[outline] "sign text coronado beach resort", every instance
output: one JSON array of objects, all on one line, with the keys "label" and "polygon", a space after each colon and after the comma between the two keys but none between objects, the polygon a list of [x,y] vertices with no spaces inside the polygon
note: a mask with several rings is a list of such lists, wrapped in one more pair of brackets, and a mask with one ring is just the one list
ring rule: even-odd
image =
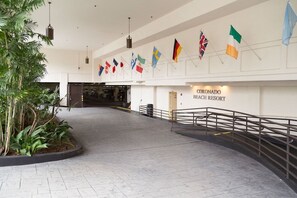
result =
[{"label": "sign text coronado beach resort", "polygon": [[221,96],[222,93],[221,90],[217,89],[197,89],[196,92],[197,93],[193,95],[193,99],[207,100],[224,101],[225,101],[226,97],[227,96]]}]

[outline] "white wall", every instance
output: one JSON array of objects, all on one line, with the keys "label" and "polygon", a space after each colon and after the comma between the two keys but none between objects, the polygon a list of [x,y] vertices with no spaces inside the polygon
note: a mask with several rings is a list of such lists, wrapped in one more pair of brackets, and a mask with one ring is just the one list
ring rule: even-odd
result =
[{"label": "white wall", "polygon": [[[169,110],[169,92],[173,91],[177,92],[177,108],[180,109],[192,108],[205,107],[215,107],[228,109],[240,111],[257,115],[261,114],[259,111],[260,87],[248,87],[214,86],[194,86],[192,87],[188,86],[183,87],[157,87],[156,97],[157,103],[154,107],[158,109]],[[194,99],[192,95],[197,95],[196,91],[197,89],[210,90],[221,90],[220,96],[226,97],[224,101],[207,100],[199,99]],[[150,88],[142,87],[141,92],[149,92]],[[139,96],[138,90],[134,90],[134,94]],[[137,102],[133,96],[132,104]],[[198,94],[203,95],[209,96],[209,94]]]},{"label": "white wall", "polygon": [[[161,109],[168,110],[169,92],[175,90],[178,94],[177,103],[179,108],[189,108],[210,106],[235,110],[257,115],[267,115],[297,117],[297,111],[291,110],[296,108],[297,95],[297,61],[296,57],[297,49],[297,33],[295,29],[289,47],[282,45],[281,40],[282,30],[286,1],[282,0],[270,0],[254,6],[208,22],[140,46],[102,59],[101,63],[112,62],[112,58],[123,59],[127,62],[123,73],[102,76],[101,80],[109,83],[142,82],[141,94],[139,88],[132,87],[132,105],[134,109],[138,109],[140,94],[142,95],[142,104],[145,104],[143,93],[152,93],[151,87],[155,86],[155,107]],[[240,45],[238,61],[225,54],[226,45],[231,23],[260,57],[260,61],[244,42]],[[193,88],[188,85],[197,85],[201,87],[210,86],[221,89],[226,96],[226,101],[206,101],[193,99]],[[132,52],[139,54],[147,59],[148,63],[144,66],[145,70],[142,75],[132,71],[129,64]],[[203,30],[210,43],[202,60],[198,59],[198,46],[200,30]],[[175,63],[171,60],[173,44],[175,37],[183,47],[179,58],[179,62]],[[156,69],[151,68],[152,50],[155,45],[162,54]],[[292,5],[297,11],[297,2],[292,0]],[[293,82],[293,85],[285,85],[287,81]],[[220,62],[215,49],[224,63]],[[244,82],[244,85],[237,86],[239,82]],[[229,86],[219,87],[227,83]],[[147,97],[151,104],[151,97]],[[270,82],[274,85],[269,86]]]},{"label": "white wall", "polygon": [[[46,54],[47,61],[46,66],[47,71],[46,80],[48,82],[52,81],[56,82],[56,76],[58,76],[62,73],[68,73],[70,82],[77,82],[92,81],[92,79],[91,75],[93,70],[91,61],[90,61],[90,65],[85,63],[86,52],[80,51],[64,50],[45,48],[41,51]],[[91,54],[89,54],[89,56],[90,60],[92,60]]]},{"label": "white wall", "polygon": [[[174,85],[177,79],[183,84],[190,82],[217,82],[236,81],[291,80],[297,80],[297,74],[296,54],[297,50],[297,31],[295,30],[289,48],[281,44],[282,27],[286,2],[287,1],[271,0],[249,8],[212,21],[155,41],[149,43],[103,59],[102,64],[106,61],[112,63],[112,58],[123,59],[127,62],[124,71],[102,76],[102,80],[106,82],[145,81],[145,85]],[[242,35],[244,40],[247,41],[253,50],[261,57],[260,61],[249,48],[245,42],[241,43],[238,61],[225,54],[226,46],[231,23]],[[207,47],[205,56],[201,61],[198,57],[198,45],[200,30],[203,30],[212,46],[214,47],[222,59],[225,64],[222,64],[211,46]],[[132,52],[139,54],[147,59],[148,64],[144,65],[145,70],[142,75],[135,71],[131,71],[130,65],[131,55]],[[175,37],[183,47],[178,63],[175,63],[171,60],[173,48],[173,44]],[[156,70],[151,69],[152,50],[155,45],[162,54]],[[292,5],[297,8],[297,2],[292,1]]]},{"label": "white wall", "polygon": [[[93,77],[92,73],[94,72],[92,61],[88,64],[85,63],[86,52],[79,51],[52,49],[47,48],[42,50],[46,55],[47,61],[46,65],[47,73],[41,81],[44,82],[56,82],[60,83],[60,98],[63,98],[61,105],[67,105],[67,86],[69,82],[93,82]],[[90,61],[92,58],[89,53]]]},{"label": "white wall", "polygon": [[293,86],[295,87],[263,87],[261,90],[261,115],[275,115],[287,117],[293,117],[297,118],[297,86]]},{"label": "white wall", "polygon": [[[169,110],[169,92],[173,91],[177,92],[177,108],[180,109],[207,107],[214,107],[233,110],[256,115],[269,116],[292,117],[297,118],[297,87],[295,86],[290,87],[266,86],[238,86],[197,86],[189,87],[191,86],[177,87],[156,87],[156,92],[155,96],[157,103],[154,104],[154,108],[165,110]],[[134,111],[138,111],[138,107],[140,103],[140,99],[143,99],[141,104],[146,104],[151,103],[152,99],[151,95],[152,91],[152,87],[138,86],[132,86],[132,96],[132,105]],[[220,96],[226,97],[224,101],[198,99],[194,99],[192,95],[197,95],[197,89],[210,90],[220,90],[221,92]],[[211,96],[211,94],[198,94],[201,95]]]},{"label": "white wall", "polygon": [[154,104],[155,97],[155,93],[154,89],[156,88],[152,87],[136,86],[132,86],[131,89],[131,109],[134,111],[139,111],[139,106],[141,105]]},{"label": "white wall", "polygon": [[[209,13],[193,15],[189,18],[184,17],[179,24],[172,25],[173,21],[168,25],[164,23],[165,19],[183,17],[179,14],[181,10],[186,9],[190,4],[159,19],[135,32],[137,44],[135,48],[123,50],[123,42],[116,41],[106,48],[96,51],[94,55],[92,72],[90,66],[82,64],[85,56],[84,52],[53,51],[49,50],[47,54],[50,62],[48,68],[49,74],[45,77],[46,81],[61,82],[66,83],[65,78],[70,82],[78,81],[85,82],[105,82],[111,85],[132,85],[131,92],[131,109],[137,111],[141,104],[154,104],[155,108],[167,110],[169,105],[169,92],[174,91],[178,92],[177,104],[179,108],[187,108],[211,106],[235,110],[258,115],[267,115],[297,117],[296,107],[297,95],[297,30],[295,29],[290,45],[286,47],[281,44],[281,38],[284,13],[287,0],[279,0],[258,1],[257,5],[241,10],[238,1],[225,1],[231,3],[227,10],[233,10],[230,14],[220,14],[217,7],[209,5]],[[248,42],[250,47],[261,57],[261,61],[254,55],[245,42],[240,44],[238,61],[225,54],[229,30],[231,23],[242,35],[244,40]],[[206,101],[193,99],[193,90],[196,86],[222,89],[222,94],[226,95],[226,101]],[[131,53],[139,54],[148,60],[141,75],[130,67]],[[100,64],[104,66],[106,60],[112,65],[113,58],[124,63],[123,69],[118,66],[115,74],[110,70],[108,76],[104,72],[100,78],[98,72]],[[200,30],[203,30],[210,43],[202,60],[198,59],[198,46]],[[171,59],[173,47],[175,37],[183,47],[178,63],[174,63]],[[162,54],[156,69],[151,68],[152,50],[155,45]],[[172,35],[168,34],[173,26],[186,29]],[[293,8],[297,11],[297,1],[291,1]],[[147,37],[149,41],[144,44],[140,44],[143,37]],[[166,35],[161,33],[158,29],[161,23],[163,33],[168,29]],[[158,31],[165,36],[148,35],[149,32],[155,35]],[[188,26],[195,17],[196,25]],[[215,51],[219,54],[224,63],[221,63]],[[238,6],[238,12],[235,12],[233,6]],[[81,65],[81,70],[77,71],[77,65]],[[106,53],[114,55],[106,57]],[[228,85],[223,88],[219,85]],[[105,55],[100,56],[101,52]],[[142,32],[149,29],[150,31]],[[192,89],[189,85],[193,85]]]}]

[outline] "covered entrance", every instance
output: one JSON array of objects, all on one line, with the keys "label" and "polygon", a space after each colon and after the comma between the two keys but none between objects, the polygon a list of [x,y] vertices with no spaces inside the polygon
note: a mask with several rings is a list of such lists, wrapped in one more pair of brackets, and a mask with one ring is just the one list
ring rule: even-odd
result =
[{"label": "covered entrance", "polygon": [[130,107],[130,101],[129,97],[130,93],[130,86],[114,86],[97,83],[68,83],[68,106],[75,107],[87,107],[110,106],[118,106],[128,108]]}]

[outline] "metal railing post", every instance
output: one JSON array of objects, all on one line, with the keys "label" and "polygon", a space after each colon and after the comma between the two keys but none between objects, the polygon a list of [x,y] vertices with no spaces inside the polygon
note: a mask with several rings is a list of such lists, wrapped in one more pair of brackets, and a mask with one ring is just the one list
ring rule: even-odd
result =
[{"label": "metal railing post", "polygon": [[258,146],[258,155],[261,156],[261,141],[262,143],[261,139],[262,137],[261,136],[262,132],[261,134],[262,129],[261,126],[262,121],[260,117],[259,119],[259,131]]},{"label": "metal railing post", "polygon": [[206,117],[205,115],[206,121],[206,136],[208,133],[208,108],[206,108]]},{"label": "metal railing post", "polygon": [[218,115],[216,113],[216,129],[217,131],[218,118],[217,119]]},{"label": "metal railing post", "polygon": [[177,111],[175,110],[176,111],[172,111],[172,115],[174,116],[173,119],[174,122],[177,122]]},{"label": "metal railing post", "polygon": [[286,176],[288,180],[290,176],[290,154],[289,156],[290,152],[290,128],[291,122],[289,118],[288,122],[287,131],[287,138],[286,153]]},{"label": "metal railing post", "polygon": [[[172,123],[171,131],[178,130],[183,127],[191,127],[191,125],[196,126],[197,131],[202,135],[208,135],[208,131],[212,134],[215,130],[225,129],[227,133],[217,133],[221,135],[229,134],[226,137],[234,143],[245,145],[247,149],[258,155],[258,157],[264,157],[276,167],[281,167],[281,172],[288,180],[295,181],[296,177],[294,160],[296,159],[295,151],[297,149],[294,143],[296,139],[295,135],[297,131],[297,119],[277,118],[261,117],[230,110],[222,111],[224,109],[204,107],[202,108],[196,108],[167,111],[163,110],[156,110],[159,112],[156,116],[167,119],[168,118]],[[146,113],[147,107],[144,105],[139,107],[140,111]],[[205,127],[205,132],[203,133],[203,127]],[[177,118],[177,114],[179,114],[179,118]],[[232,121],[230,124],[230,117]],[[204,119],[204,125],[203,126],[203,118]],[[176,122],[176,125],[172,122]],[[178,125],[179,122],[182,125]],[[263,132],[263,138],[262,135],[262,130]],[[216,122],[214,127],[214,122]]]},{"label": "metal railing post", "polygon": [[233,114],[232,125],[232,142],[234,142],[234,138],[235,126],[235,113],[233,110]]},{"label": "metal railing post", "polygon": [[246,134],[248,131],[248,116],[246,116]]}]

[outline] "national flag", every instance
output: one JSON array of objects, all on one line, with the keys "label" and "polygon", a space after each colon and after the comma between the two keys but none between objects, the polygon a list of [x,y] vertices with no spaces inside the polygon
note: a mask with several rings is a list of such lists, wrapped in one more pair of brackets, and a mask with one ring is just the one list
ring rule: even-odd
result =
[{"label": "national flag", "polygon": [[138,60],[141,64],[145,64],[146,60],[143,58],[138,54]]},{"label": "national flag", "polygon": [[131,65],[132,69],[133,70],[135,66],[137,61],[137,56],[136,58],[134,53],[132,53]]},{"label": "national flag", "polygon": [[226,54],[230,55],[231,56],[236,59],[238,58],[238,47],[241,41],[242,36],[238,33],[232,25],[231,24],[229,36],[229,41],[227,45]]},{"label": "national flag", "polygon": [[109,68],[106,64],[105,66],[105,70],[104,70],[106,74],[108,74],[108,70]]},{"label": "national flag", "polygon": [[116,66],[113,66],[112,71],[114,74],[116,70]]},{"label": "national flag", "polygon": [[199,49],[199,57],[201,60],[205,52],[206,48],[208,44],[208,40],[205,36],[203,32],[201,30],[200,34]]},{"label": "national flag", "polygon": [[109,62],[107,60],[105,63],[108,68],[111,66]]},{"label": "national flag", "polygon": [[105,73],[108,74],[109,68],[111,66],[109,62],[106,61],[105,64],[106,64],[105,67]]},{"label": "national flag", "polygon": [[102,66],[99,67],[99,73],[98,71],[99,76],[101,76],[104,69],[104,67]]},{"label": "national flag", "polygon": [[152,67],[155,68],[157,64],[158,60],[159,61],[161,54],[157,49],[155,46],[153,49],[152,63]]},{"label": "national flag", "polygon": [[175,39],[173,51],[173,60],[176,62],[178,62],[178,57],[181,52],[182,48],[182,46],[180,45],[176,39]]},{"label": "national flag", "polygon": [[296,14],[292,8],[289,2],[288,0],[285,12],[285,14],[283,26],[282,43],[285,45],[289,45],[289,41],[292,35],[295,25],[297,21],[297,17]]},{"label": "national flag", "polygon": [[122,62],[120,62],[120,67],[123,67],[124,65],[124,63]]},{"label": "national flag", "polygon": [[113,59],[113,62],[115,66],[118,66],[118,61],[117,63],[116,59]]},{"label": "national flag", "polygon": [[136,71],[140,73],[144,72],[143,71],[143,68],[139,65],[136,66]]}]

